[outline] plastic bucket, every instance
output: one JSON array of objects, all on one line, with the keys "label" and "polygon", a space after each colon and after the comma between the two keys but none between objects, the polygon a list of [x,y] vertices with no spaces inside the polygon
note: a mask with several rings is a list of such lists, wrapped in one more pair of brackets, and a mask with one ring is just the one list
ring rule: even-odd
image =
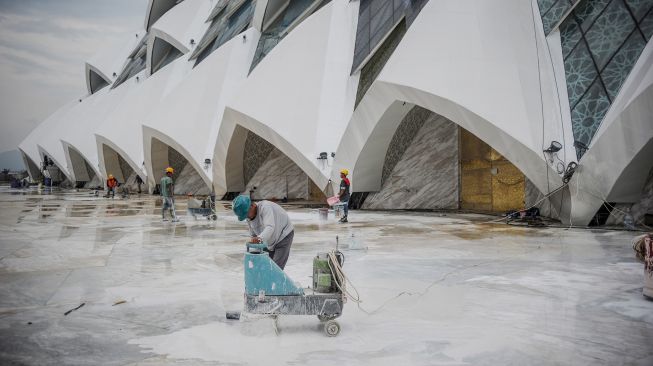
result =
[{"label": "plastic bucket", "polygon": [[340,218],[343,214],[344,212],[344,204],[340,203],[338,204],[336,204],[333,206],[334,210],[334,215],[336,218]]},{"label": "plastic bucket", "polygon": [[327,198],[327,202],[329,206],[333,206],[338,203],[340,202],[339,196],[334,196]]},{"label": "plastic bucket", "polygon": [[322,221],[326,221],[328,218],[328,209],[326,208],[319,208],[318,211],[318,215],[320,220]]}]

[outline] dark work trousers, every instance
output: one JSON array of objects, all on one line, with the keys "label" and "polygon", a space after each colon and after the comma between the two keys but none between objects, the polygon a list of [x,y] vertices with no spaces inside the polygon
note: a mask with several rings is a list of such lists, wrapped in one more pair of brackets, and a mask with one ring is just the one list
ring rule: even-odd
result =
[{"label": "dark work trousers", "polygon": [[283,270],[288,260],[291,247],[294,236],[294,229],[284,238],[280,241],[274,246],[274,250],[269,251],[269,255],[272,260]]}]

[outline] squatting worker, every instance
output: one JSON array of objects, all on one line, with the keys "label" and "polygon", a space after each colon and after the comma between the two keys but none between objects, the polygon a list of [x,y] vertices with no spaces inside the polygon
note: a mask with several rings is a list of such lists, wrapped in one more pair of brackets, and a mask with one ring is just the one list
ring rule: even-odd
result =
[{"label": "squatting worker", "polygon": [[174,223],[178,221],[175,210],[174,203],[174,183],[172,177],[174,173],[174,169],[171,167],[167,167],[165,171],[165,176],[161,179],[160,184],[160,191],[162,198],[163,202],[162,209],[162,220],[167,221],[165,214],[167,208],[170,212],[171,218]]},{"label": "squatting worker", "polygon": [[283,270],[287,262],[294,236],[294,228],[285,210],[280,206],[275,203],[264,200],[257,202],[252,202],[249,196],[243,195],[239,195],[233,202],[233,211],[240,221],[247,220],[251,237],[250,243],[266,243],[270,258]]},{"label": "squatting worker", "polygon": [[346,169],[342,169],[340,172],[341,181],[340,186],[340,190],[338,194],[340,200],[343,204],[344,212],[344,216],[339,220],[344,223],[348,222],[348,212],[350,196],[350,184],[351,186],[350,180],[346,177],[350,172]]}]

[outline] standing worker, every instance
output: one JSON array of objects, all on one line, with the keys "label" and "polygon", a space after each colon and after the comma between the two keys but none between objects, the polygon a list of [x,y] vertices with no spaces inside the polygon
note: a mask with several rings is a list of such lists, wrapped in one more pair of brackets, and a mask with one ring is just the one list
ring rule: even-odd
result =
[{"label": "standing worker", "polygon": [[111,194],[111,198],[115,198],[115,193],[118,183],[117,181],[112,174],[108,174],[107,184],[107,190],[108,188],[107,195],[107,199]]},{"label": "standing worker", "polygon": [[138,187],[138,194],[140,195],[142,193],[141,188],[141,184],[142,186],[143,182],[142,178],[138,175],[137,175],[135,180]]},{"label": "standing worker", "polygon": [[180,221],[177,219],[174,204],[174,183],[172,177],[174,173],[174,169],[171,167],[167,167],[165,171],[166,175],[161,179],[160,186],[160,191],[162,198],[163,202],[162,209],[162,221],[168,221],[165,217],[165,213],[166,209],[170,209],[171,221],[174,222]]},{"label": "standing worker", "polygon": [[275,203],[265,200],[253,203],[248,195],[239,195],[232,203],[233,211],[240,221],[247,219],[247,222],[251,236],[250,243],[265,243],[271,259],[283,270],[287,262],[294,235],[294,228],[285,210],[280,206]]},{"label": "standing worker", "polygon": [[340,186],[340,190],[338,194],[340,200],[343,204],[344,212],[344,216],[340,220],[340,222],[344,223],[348,222],[348,210],[350,195],[350,180],[346,177],[349,173],[348,169],[342,169],[340,172],[341,181]]}]

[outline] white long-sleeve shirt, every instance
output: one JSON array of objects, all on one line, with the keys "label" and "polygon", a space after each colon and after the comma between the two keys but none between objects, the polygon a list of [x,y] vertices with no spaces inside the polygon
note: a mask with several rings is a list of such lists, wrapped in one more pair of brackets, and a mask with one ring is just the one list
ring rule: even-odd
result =
[{"label": "white long-sleeve shirt", "polygon": [[294,228],[285,210],[275,203],[264,200],[256,203],[257,207],[257,215],[253,220],[247,219],[248,226],[252,235],[261,238],[262,242],[267,244],[268,250],[274,250],[276,244],[286,237]]}]

